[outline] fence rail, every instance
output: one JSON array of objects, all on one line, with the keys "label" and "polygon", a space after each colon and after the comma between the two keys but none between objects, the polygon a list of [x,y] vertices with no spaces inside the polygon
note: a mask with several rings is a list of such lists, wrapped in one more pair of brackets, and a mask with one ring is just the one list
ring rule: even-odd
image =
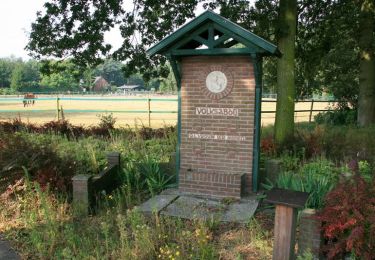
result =
[{"label": "fence rail", "polygon": [[[141,97],[140,98],[116,97],[38,97],[34,99],[38,104],[41,101],[52,101],[51,105],[51,106],[56,108],[54,109],[47,108],[45,109],[36,109],[29,107],[27,109],[23,108],[18,108],[21,103],[25,100],[23,97],[0,97],[0,115],[6,113],[10,114],[17,113],[25,113],[25,112],[34,114],[43,113],[56,113],[59,120],[61,111],[67,114],[92,113],[109,113],[132,114],[147,114],[148,125],[151,127],[152,114],[177,114],[177,98],[168,98],[152,97],[147,98]],[[122,107],[125,104],[142,102],[146,103],[141,107],[136,109],[125,109],[111,108],[105,109],[91,108],[84,108],[80,109],[66,108],[63,109],[60,103],[62,101],[87,102],[115,102]],[[296,109],[295,112],[297,118],[299,113],[307,113],[309,114],[304,116],[310,123],[313,118],[313,113],[328,111],[330,110],[326,107],[322,108],[323,103],[330,105],[338,103],[338,100],[303,100],[297,101],[297,104],[311,104],[301,109]],[[268,98],[262,100],[262,114],[267,115],[276,113],[274,106],[270,108],[268,104],[276,103],[276,100],[269,100]],[[163,108],[155,108],[153,104],[162,104]],[[13,104],[12,108],[1,108],[8,105],[7,104]],[[99,106],[106,106],[104,104],[92,104]],[[263,118],[271,119],[275,117],[262,117]],[[56,103],[55,107],[52,105],[55,101]],[[89,107],[90,105],[85,106]]]}]

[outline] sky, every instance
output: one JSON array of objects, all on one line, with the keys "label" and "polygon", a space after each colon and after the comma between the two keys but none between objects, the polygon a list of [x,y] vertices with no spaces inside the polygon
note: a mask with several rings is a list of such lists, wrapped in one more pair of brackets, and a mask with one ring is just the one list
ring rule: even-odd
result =
[{"label": "sky", "polygon": [[37,11],[42,9],[45,0],[0,0],[0,33],[1,37],[0,44],[0,57],[8,57],[12,55],[25,59],[29,58],[24,48],[28,40],[28,33],[31,29],[31,23],[35,20]]},{"label": "sky", "polygon": [[[36,18],[37,11],[43,10],[43,5],[46,0],[0,0],[0,58],[13,56],[20,57],[25,60],[30,59],[28,52],[24,49],[28,41],[28,36],[31,30],[31,24]],[[116,49],[121,46],[122,40],[119,30],[115,29],[105,34],[105,41],[110,44]],[[200,7],[197,12],[199,13],[204,10]]]},{"label": "sky", "polygon": [[[0,58],[9,57],[12,55],[16,57],[20,57],[25,60],[30,59],[28,52],[24,49],[28,41],[28,36],[31,30],[31,24],[36,18],[37,11],[43,10],[43,5],[47,0],[0,0]],[[111,44],[115,48],[121,47],[122,39],[118,29],[115,29],[105,34],[105,41]]]}]

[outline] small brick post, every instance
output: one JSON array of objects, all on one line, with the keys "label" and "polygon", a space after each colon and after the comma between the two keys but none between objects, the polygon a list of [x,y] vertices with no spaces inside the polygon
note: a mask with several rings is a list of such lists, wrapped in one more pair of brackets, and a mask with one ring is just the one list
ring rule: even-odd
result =
[{"label": "small brick post", "polygon": [[109,166],[117,165],[118,167],[120,164],[120,153],[116,152],[112,152],[107,154],[107,159]]},{"label": "small brick post", "polygon": [[322,238],[321,235],[321,222],[315,216],[316,211],[313,209],[304,209],[301,213],[299,229],[298,246],[298,254],[302,256],[304,252],[310,251],[315,259],[319,259],[320,250]]},{"label": "small brick post", "polygon": [[265,162],[265,178],[269,179],[271,182],[275,182],[277,179],[279,174],[281,173],[282,161],[278,159],[271,159],[266,161]]},{"label": "small brick post", "polygon": [[93,176],[81,174],[77,175],[72,178],[73,188],[73,206],[76,211],[80,214],[85,214],[86,216],[89,212],[90,204],[90,185],[92,177]]}]

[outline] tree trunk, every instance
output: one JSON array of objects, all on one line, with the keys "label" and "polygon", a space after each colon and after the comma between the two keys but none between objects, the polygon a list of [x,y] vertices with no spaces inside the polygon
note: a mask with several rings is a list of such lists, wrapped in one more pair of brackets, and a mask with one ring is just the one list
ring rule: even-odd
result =
[{"label": "tree trunk", "polygon": [[278,42],[278,47],[282,54],[282,57],[278,60],[277,67],[277,100],[275,126],[275,139],[276,143],[280,148],[289,138],[293,136],[294,130],[294,111],[295,89],[295,41],[296,31],[297,9],[297,0],[280,0]]},{"label": "tree trunk", "polygon": [[360,15],[360,35],[359,39],[360,55],[360,64],[359,87],[358,110],[358,124],[361,126],[366,126],[375,123],[375,68],[374,45],[375,39],[374,35],[375,25],[375,8],[373,0],[363,0],[362,3]]}]

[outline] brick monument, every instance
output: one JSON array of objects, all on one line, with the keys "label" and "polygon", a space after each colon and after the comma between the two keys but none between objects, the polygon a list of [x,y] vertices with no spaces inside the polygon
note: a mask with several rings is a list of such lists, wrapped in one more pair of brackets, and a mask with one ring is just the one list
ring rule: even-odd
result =
[{"label": "brick monument", "polygon": [[170,62],[177,81],[179,94],[177,165],[179,190],[183,193],[220,198],[229,197],[240,198],[242,194],[257,191],[258,179],[261,90],[261,60],[264,55],[279,55],[277,47],[261,38],[211,11],[206,11],[148,50],[149,55],[161,54],[166,56]]}]

